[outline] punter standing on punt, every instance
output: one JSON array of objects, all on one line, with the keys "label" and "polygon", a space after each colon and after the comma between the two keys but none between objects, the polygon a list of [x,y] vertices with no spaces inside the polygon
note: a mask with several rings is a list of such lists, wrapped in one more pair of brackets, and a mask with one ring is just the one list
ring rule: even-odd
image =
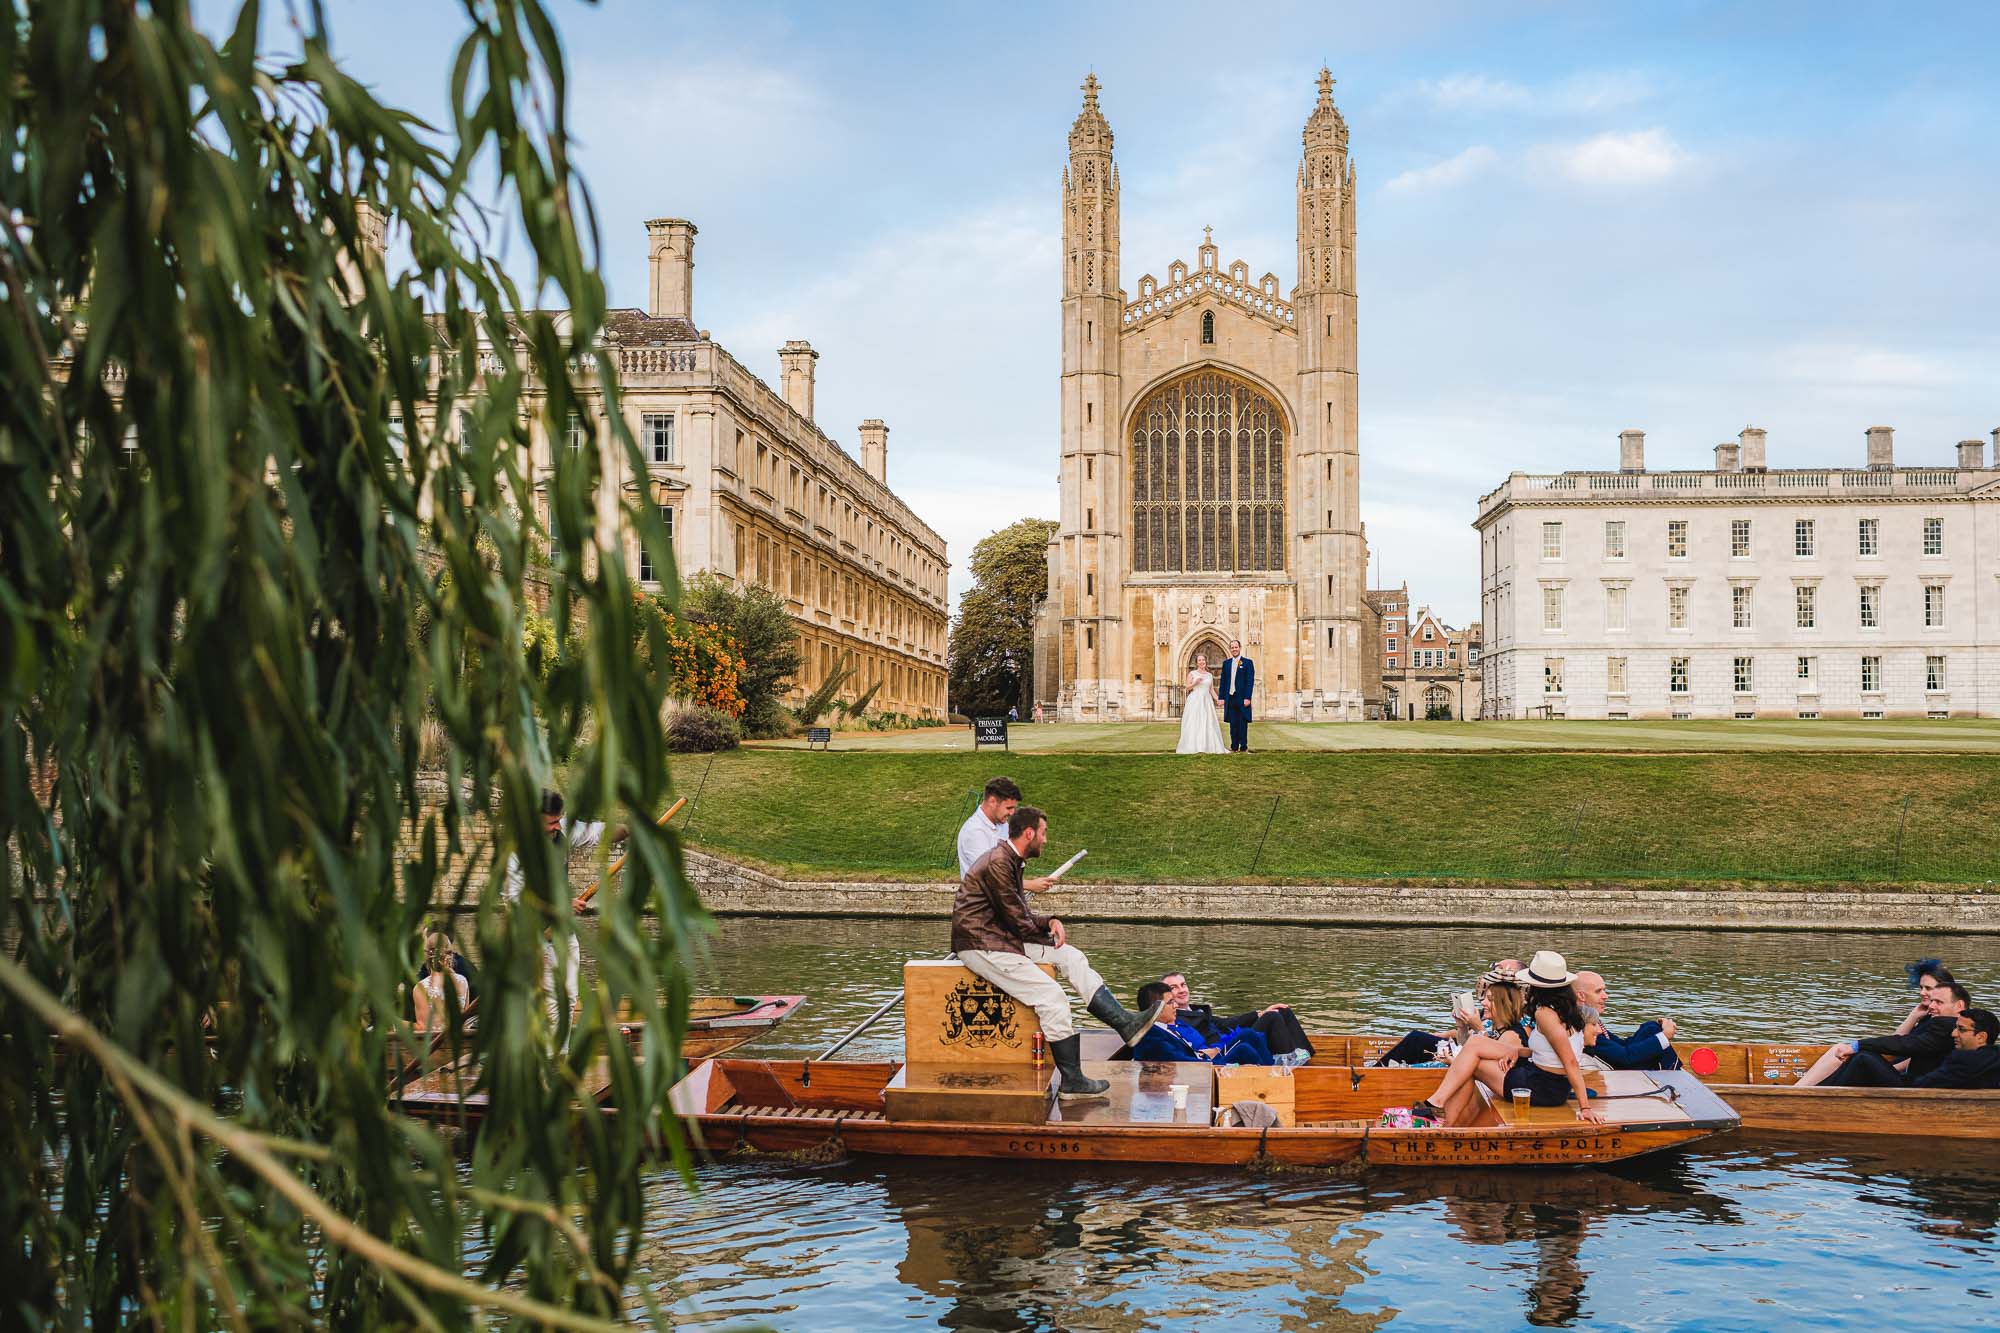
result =
[{"label": "punter standing on punt", "polygon": [[1024,885],[1024,862],[1039,855],[1046,843],[1047,821],[1041,810],[1021,805],[1008,818],[1008,837],[981,856],[963,878],[953,906],[951,948],[970,971],[1036,1012],[1053,1060],[1062,1076],[1058,1094],[1065,1097],[1097,1096],[1108,1090],[1108,1082],[1086,1077],[1081,1068],[1080,1047],[1063,987],[1043,973],[1037,964],[1048,963],[1087,1006],[1089,1012],[1117,1032],[1129,1049],[1151,1028],[1161,1009],[1158,1002],[1136,1016],[1122,1007],[1080,950],[1069,944],[1062,921],[1033,912]]}]

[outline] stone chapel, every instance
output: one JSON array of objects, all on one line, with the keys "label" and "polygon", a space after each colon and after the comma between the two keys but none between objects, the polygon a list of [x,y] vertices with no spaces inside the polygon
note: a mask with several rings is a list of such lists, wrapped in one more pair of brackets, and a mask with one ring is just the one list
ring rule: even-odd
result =
[{"label": "stone chapel", "polygon": [[1048,548],[1049,596],[1038,621],[1035,696],[1046,717],[1069,721],[1145,720],[1178,717],[1186,672],[1199,651],[1214,665],[1234,637],[1257,666],[1256,717],[1274,720],[1361,720],[1370,677],[1364,601],[1367,558],[1358,500],[1354,173],[1329,70],[1320,71],[1317,102],[1305,123],[1297,187],[1297,284],[1287,295],[1271,271],[1256,277],[1242,260],[1224,264],[1208,234],[1190,264],[1179,259],[1125,291],[1120,278],[1119,178],[1095,75],[1086,79],[1063,178],[1063,228],[1060,521]]}]

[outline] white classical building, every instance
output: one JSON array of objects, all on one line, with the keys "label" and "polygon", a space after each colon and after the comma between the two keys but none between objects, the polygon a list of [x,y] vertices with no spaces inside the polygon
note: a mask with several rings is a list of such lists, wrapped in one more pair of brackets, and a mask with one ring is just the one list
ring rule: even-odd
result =
[{"label": "white classical building", "polygon": [[1619,470],[1513,475],[1480,501],[1484,717],[1781,718],[2000,716],[2000,430],[1990,466],[1979,439],[1959,443],[1955,467],[1897,467],[1890,427],[1872,427],[1863,469],[1766,469],[1764,431],[1752,427],[1718,448],[1713,471],[1645,471],[1643,431],[1623,433]]}]

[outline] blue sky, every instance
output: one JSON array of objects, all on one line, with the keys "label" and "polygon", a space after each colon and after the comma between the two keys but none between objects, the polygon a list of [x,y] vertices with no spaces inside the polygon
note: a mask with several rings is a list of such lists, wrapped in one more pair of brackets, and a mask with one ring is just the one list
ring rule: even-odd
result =
[{"label": "blue sky", "polygon": [[[851,452],[861,418],[889,422],[891,484],[950,541],[956,594],[973,541],[1016,516],[1054,514],[1059,372],[1059,179],[1083,73],[1098,73],[1123,180],[1123,285],[1187,257],[1209,224],[1225,259],[1295,280],[1293,174],[1320,64],[1332,66],[1358,172],[1363,517],[1380,574],[1459,624],[1477,613],[1476,499],[1512,471],[1616,466],[1618,431],[1644,428],[1652,467],[1700,467],[1746,424],[1768,429],[1771,466],[1858,465],[1867,425],[1896,426],[1898,462],[1948,465],[1955,441],[2000,427],[2000,84],[2000,6],[1788,4],[999,5],[687,5],[615,0],[601,6],[555,4],[573,76],[572,123],[605,231],[604,270],[615,304],[645,303],[644,219],[667,213],[696,221],[695,320],[773,384],[779,343],[802,336],[819,348],[818,419]],[[435,113],[456,39],[457,6],[438,0],[329,0],[337,52],[393,101]]]}]

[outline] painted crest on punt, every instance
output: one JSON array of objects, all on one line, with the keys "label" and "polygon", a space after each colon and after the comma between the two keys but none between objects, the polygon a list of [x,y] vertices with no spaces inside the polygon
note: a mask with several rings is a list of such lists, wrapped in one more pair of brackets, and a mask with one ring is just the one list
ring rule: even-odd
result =
[{"label": "painted crest on punt", "polygon": [[981,979],[969,977],[955,984],[946,995],[942,1044],[979,1048],[1018,1044],[1017,1006],[1013,998]]}]

